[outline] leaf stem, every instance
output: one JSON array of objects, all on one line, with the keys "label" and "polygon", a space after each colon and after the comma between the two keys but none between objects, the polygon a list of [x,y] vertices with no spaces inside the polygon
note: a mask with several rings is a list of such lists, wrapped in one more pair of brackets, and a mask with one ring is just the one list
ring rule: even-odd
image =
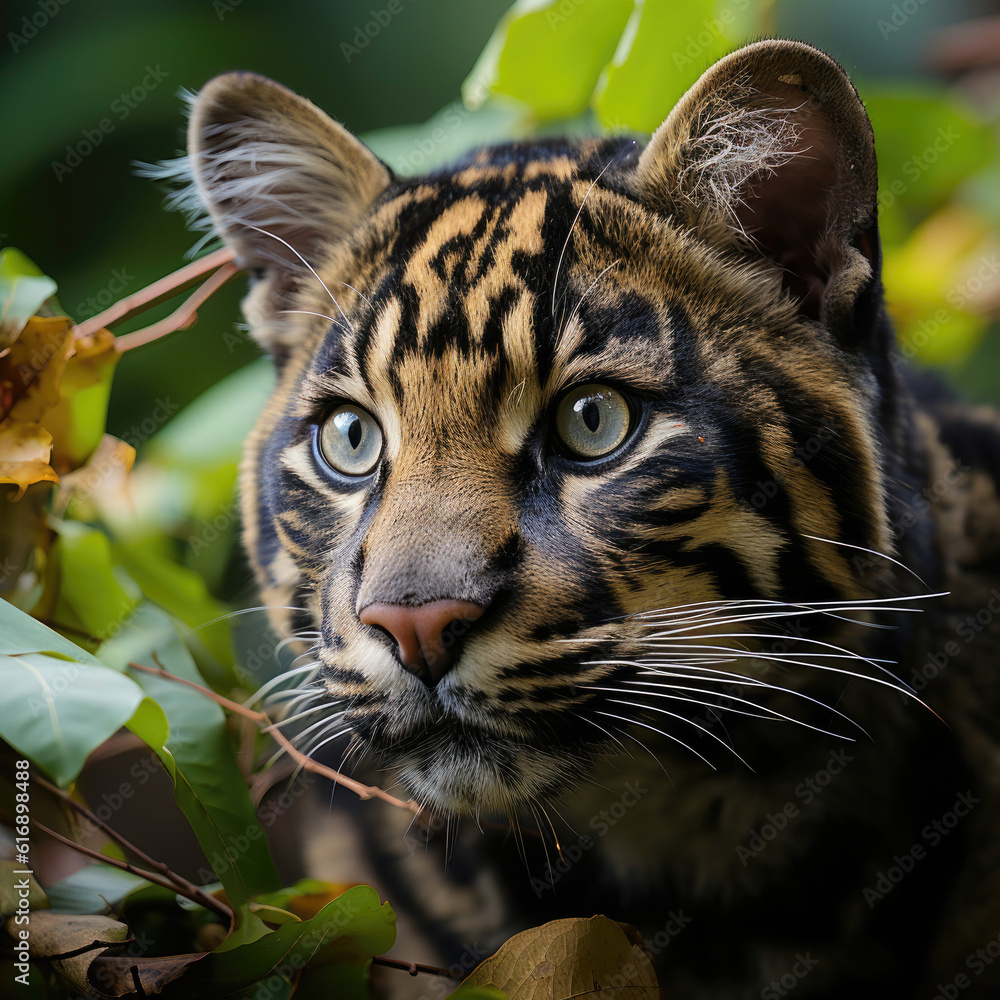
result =
[{"label": "leaf stem", "polygon": [[140,330],[118,337],[116,341],[116,348],[123,352],[151,343],[160,338],[190,327],[197,318],[197,309],[224,284],[240,270],[234,263],[227,263],[218,268],[178,309],[160,321]]},{"label": "leaf stem", "polygon": [[122,847],[161,873],[164,877],[169,879],[182,895],[216,912],[225,919],[232,920],[232,911],[220,901],[172,870],[165,864],[156,860],[147,854],[116,831],[83,804],[78,802],[63,790],[37,774],[33,779],[114,840]]},{"label": "leaf stem", "polygon": [[156,676],[192,687],[224,708],[252,720],[262,728],[267,728],[273,737],[303,769],[312,771],[352,790],[362,799],[378,798],[396,807],[418,814],[422,807],[413,800],[405,801],[393,796],[377,786],[366,785],[314,760],[303,754],[279,731],[266,713],[254,710],[224,697],[196,683],[172,674],[165,670],[130,662],[130,667]]},{"label": "leaf stem", "polygon": [[383,957],[372,957],[372,964],[386,967],[399,969],[408,972],[411,976],[415,976],[419,973],[425,973],[450,978],[456,981],[460,981],[460,977],[456,977],[447,969],[414,962]]},{"label": "leaf stem", "polygon": [[[214,912],[228,922],[232,926],[233,912],[224,902],[205,893],[171,872],[169,878],[163,877],[158,873],[141,869],[127,862],[123,862],[81,845],[46,826],[33,818],[31,824],[47,835],[75,851],[94,860],[116,867],[199,903]],[[166,868],[161,863],[153,862],[157,867]],[[194,895],[184,886],[186,885],[194,889]]]},{"label": "leaf stem", "polygon": [[80,339],[93,334],[103,328],[109,329],[129,318],[146,310],[196,283],[205,275],[233,262],[236,253],[231,249],[224,248],[203,257],[115,303],[97,315],[74,327],[74,339]]}]

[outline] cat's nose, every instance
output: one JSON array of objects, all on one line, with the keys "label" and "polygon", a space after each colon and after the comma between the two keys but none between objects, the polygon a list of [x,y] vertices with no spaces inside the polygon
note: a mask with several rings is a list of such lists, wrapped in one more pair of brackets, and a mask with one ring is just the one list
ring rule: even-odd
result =
[{"label": "cat's nose", "polygon": [[473,602],[454,600],[438,600],[415,606],[375,602],[363,608],[359,616],[362,623],[381,627],[390,633],[398,644],[398,656],[403,665],[430,687],[434,687],[453,665],[455,651],[459,640],[473,622],[479,618],[486,608]]}]

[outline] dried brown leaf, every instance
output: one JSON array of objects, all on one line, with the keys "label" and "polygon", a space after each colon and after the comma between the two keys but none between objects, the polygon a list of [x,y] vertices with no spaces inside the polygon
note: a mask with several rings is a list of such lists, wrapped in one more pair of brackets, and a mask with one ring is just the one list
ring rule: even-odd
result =
[{"label": "dried brown leaf", "polygon": [[515,935],[493,956],[482,963],[469,975],[455,996],[461,997],[463,989],[491,985],[503,991],[510,1000],[586,1000],[606,1000],[610,995],[619,1000],[658,1000],[660,990],[650,961],[640,946],[631,944],[620,927],[604,915],[588,918],[570,918],[554,921]]},{"label": "dried brown leaf", "polygon": [[[126,925],[107,917],[96,915],[76,915],[32,910],[30,917],[30,952],[33,959],[45,959],[52,962],[53,967],[83,995],[89,995],[91,991],[87,976],[91,964],[104,951],[128,940],[131,933]],[[12,920],[7,921],[7,930],[13,930]]]},{"label": "dried brown leaf", "polygon": [[53,438],[46,429],[37,423],[9,419],[0,424],[0,483],[13,484],[18,487],[18,492],[12,499],[17,500],[22,497],[27,487],[34,483],[43,481],[58,482],[58,476],[49,464]]},{"label": "dried brown leaf", "polygon": [[59,402],[61,382],[71,346],[72,324],[67,317],[47,317],[34,316],[23,329],[19,337],[0,359],[0,420],[10,418],[25,421],[38,421]]}]

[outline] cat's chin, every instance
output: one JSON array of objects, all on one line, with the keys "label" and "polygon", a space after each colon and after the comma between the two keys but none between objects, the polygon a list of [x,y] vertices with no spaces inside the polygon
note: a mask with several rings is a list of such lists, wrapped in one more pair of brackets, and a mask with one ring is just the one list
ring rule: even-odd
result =
[{"label": "cat's chin", "polygon": [[381,760],[400,776],[415,800],[435,812],[456,815],[513,814],[525,803],[554,797],[584,774],[592,758],[583,748],[571,751],[553,746],[546,747],[504,737],[463,726],[461,730],[434,731],[415,734],[380,751]]}]

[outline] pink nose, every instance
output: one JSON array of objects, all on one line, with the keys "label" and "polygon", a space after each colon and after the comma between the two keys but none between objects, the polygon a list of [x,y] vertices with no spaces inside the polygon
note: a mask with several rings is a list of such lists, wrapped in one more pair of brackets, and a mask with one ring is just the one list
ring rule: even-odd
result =
[{"label": "pink nose", "polygon": [[404,666],[431,688],[436,685],[453,664],[455,646],[470,624],[482,615],[485,607],[471,602],[454,600],[439,600],[416,606],[410,606],[378,602],[370,604],[361,611],[359,616],[362,623],[381,627],[390,633],[398,644],[398,656]]}]

